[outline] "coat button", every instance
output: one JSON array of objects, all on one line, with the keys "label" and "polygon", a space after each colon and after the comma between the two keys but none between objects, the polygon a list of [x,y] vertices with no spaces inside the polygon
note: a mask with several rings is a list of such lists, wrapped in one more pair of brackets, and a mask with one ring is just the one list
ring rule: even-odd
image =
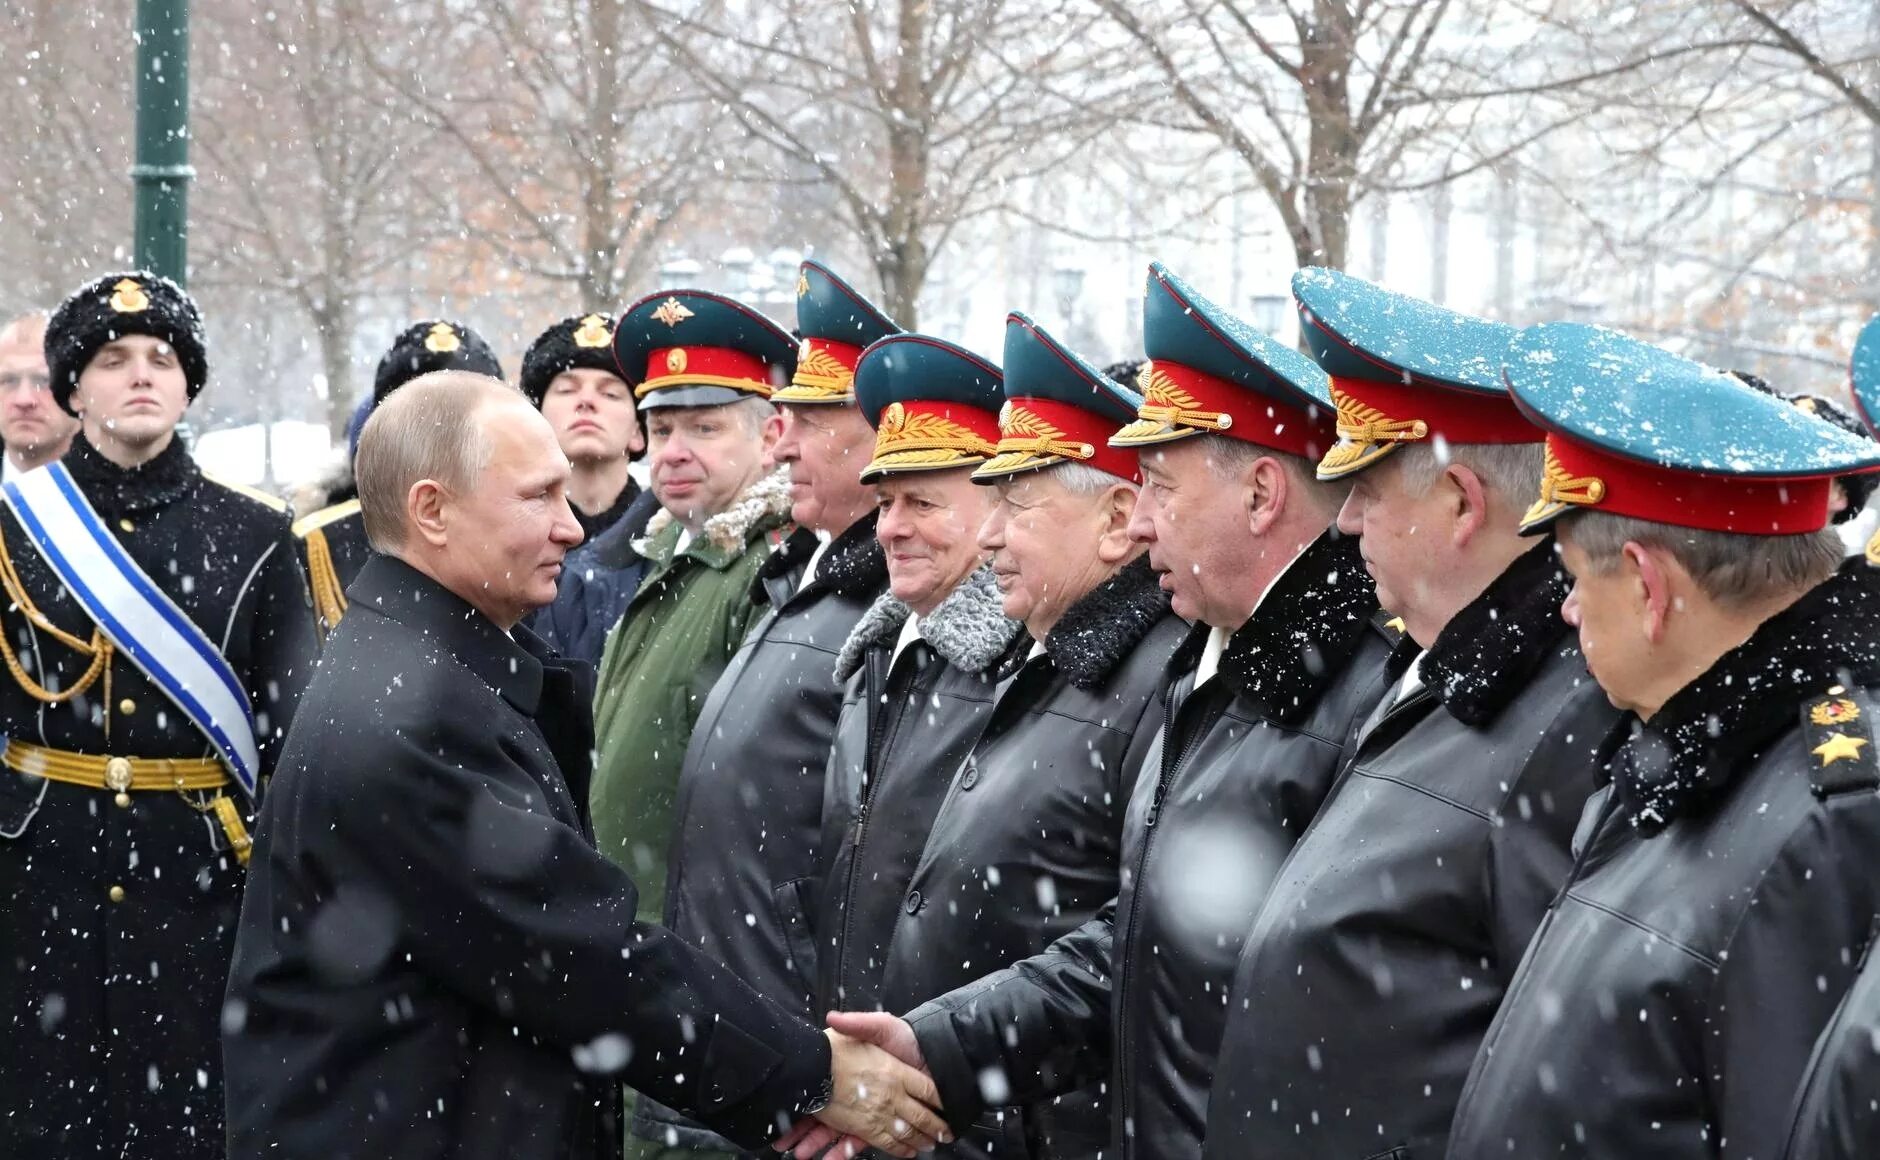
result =
[{"label": "coat button", "polygon": [[131,520],[127,518],[121,518],[118,524],[121,530],[127,533],[135,531],[135,526]]},{"label": "coat button", "polygon": [[118,792],[114,798],[115,805],[120,808],[128,808],[131,804],[132,799],[128,793],[124,792]]},{"label": "coat button", "polygon": [[116,903],[121,903],[126,898],[126,892],[122,886],[113,884],[109,889],[108,896],[111,902]]},{"label": "coat button", "polygon": [[975,786],[979,775],[976,759],[969,757],[960,783],[962,790],[970,790]]},{"label": "coat button", "polygon": [[136,702],[132,699],[128,698],[123,698],[118,705],[118,712],[122,715],[128,716],[134,714],[137,708]]},{"label": "coat button", "polygon": [[906,899],[905,908],[908,915],[916,915],[921,908],[923,899],[920,891],[916,889],[909,892]]}]

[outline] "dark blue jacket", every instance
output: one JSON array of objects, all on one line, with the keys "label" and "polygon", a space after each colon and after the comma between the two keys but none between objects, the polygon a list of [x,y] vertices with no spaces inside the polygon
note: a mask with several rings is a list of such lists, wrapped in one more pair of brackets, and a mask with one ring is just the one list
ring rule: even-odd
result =
[{"label": "dark blue jacket", "polygon": [[598,665],[609,630],[619,621],[646,572],[646,561],[633,546],[660,505],[650,489],[640,493],[615,524],[567,556],[555,601],[534,613],[526,624],[560,655]]}]

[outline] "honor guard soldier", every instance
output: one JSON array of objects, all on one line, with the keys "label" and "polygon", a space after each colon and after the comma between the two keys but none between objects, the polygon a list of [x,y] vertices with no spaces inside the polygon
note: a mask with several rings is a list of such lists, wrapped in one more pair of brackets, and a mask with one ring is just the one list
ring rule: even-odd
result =
[{"label": "honor guard soldier", "polygon": [[1778,1157],[1795,1093],[1817,1037],[1849,987],[1880,910],[1880,778],[1872,722],[1880,704],[1880,577],[1860,559],[1845,564],[1829,516],[1832,477],[1880,467],[1880,445],[1825,424],[1728,376],[1604,328],[1553,323],[1521,332],[1508,357],[1506,377],[1522,409],[1547,430],[1546,474],[1523,528],[1554,529],[1574,585],[1563,609],[1596,681],[1632,720],[1613,737],[1604,784],[1574,836],[1575,861],[1521,964],[1463,1090],[1448,1156]]},{"label": "honor guard soldier", "polygon": [[[331,632],[346,610],[345,590],[363,566],[370,551],[365,535],[349,464],[343,491],[354,493],[295,519],[292,532],[300,541],[322,636]],[[399,335],[377,365],[372,397],[374,408],[395,389],[419,375],[442,370],[463,370],[502,379],[503,369],[486,340],[467,327],[453,321],[425,320],[413,323]]]},{"label": "honor guard soldier", "polygon": [[[1878,922],[1862,954],[1857,978],[1818,1039],[1797,1096],[1785,1149],[1777,1154],[1783,1160],[1860,1160],[1880,1154],[1880,1062],[1880,957],[1880,926]],[[1850,365],[1850,394],[1870,433],[1877,429],[1870,417],[1880,415],[1880,319],[1879,315],[1862,328]],[[1880,564],[1875,544],[1869,543],[1866,554],[1869,565]]]},{"label": "honor guard soldier", "polygon": [[555,601],[529,617],[528,625],[560,654],[594,664],[599,661],[607,634],[627,606],[645,571],[645,561],[634,545],[659,507],[658,498],[630,475],[630,464],[646,448],[631,388],[623,378],[613,352],[615,318],[605,313],[566,318],[536,338],[524,355],[519,381],[522,391],[548,419],[571,466],[570,501],[585,536],[583,544],[567,557]]},{"label": "honor guard soldier", "polygon": [[1354,540],[1330,528],[1345,489],[1313,478],[1314,463],[1334,443],[1331,400],[1323,373],[1299,352],[1267,338],[1210,302],[1158,263],[1150,266],[1144,312],[1144,396],[1135,419],[1108,440],[1112,447],[1136,452],[1144,480],[1130,526],[1178,615],[1196,622],[1163,674],[1154,696],[1161,721],[1122,823],[1118,900],[1039,954],[922,1006],[908,1018],[950,1118],[973,1114],[990,1101],[981,1076],[1000,1075],[1007,1103],[1033,1103],[1107,1077],[1111,1155],[1140,1160],[1198,1156],[1233,963],[1270,882],[1334,781],[1345,740],[1378,695],[1390,641]]},{"label": "honor guard soldier", "polygon": [[174,429],[208,377],[202,325],[195,303],[173,282],[139,271],[101,277],[70,296],[49,321],[46,344],[54,399],[82,425],[64,459],[6,481],[0,528],[0,646],[11,678],[0,682],[0,728],[6,736],[0,788],[0,1004],[8,1046],[0,1056],[6,1114],[0,1117],[0,1153],[8,1156],[213,1158],[223,1155],[220,1031],[223,991],[250,842],[248,824],[314,657],[314,626],[286,515],[202,476]]},{"label": "honor guard soldier", "polygon": [[[830,675],[838,651],[861,615],[885,589],[888,573],[877,533],[873,490],[858,478],[874,444],[874,432],[855,404],[854,370],[866,345],[901,329],[855,289],[820,263],[804,261],[797,282],[797,321],[802,337],[793,379],[770,397],[782,409],[785,425],[772,457],[789,471],[794,531],[761,565],[753,593],[759,618],[705,701],[680,768],[665,923],[770,998],[816,1023],[825,1013],[812,1009],[816,956],[811,934],[825,771],[843,691]],[[642,1155],[708,1151],[735,1153],[732,1144],[644,1099],[629,1147]]]}]

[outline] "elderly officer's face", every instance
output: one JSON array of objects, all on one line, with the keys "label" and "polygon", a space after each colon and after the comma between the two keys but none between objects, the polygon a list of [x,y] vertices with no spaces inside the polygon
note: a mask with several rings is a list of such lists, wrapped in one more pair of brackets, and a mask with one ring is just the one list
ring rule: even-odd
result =
[{"label": "elderly officer's face", "polygon": [[573,462],[599,464],[618,460],[645,446],[630,389],[620,378],[605,371],[589,368],[572,368],[553,378],[543,397],[541,411],[554,430],[563,453]]},{"label": "elderly officer's face", "polygon": [[1454,571],[1456,547],[1448,533],[1452,519],[1445,507],[1450,495],[1443,487],[1431,486],[1414,495],[1406,490],[1403,477],[1406,458],[1402,453],[1382,459],[1356,475],[1336,522],[1342,533],[1361,536],[1360,550],[1367,572],[1371,575],[1380,605],[1402,617],[1413,639],[1426,647],[1449,617],[1442,608],[1447,579]]},{"label": "elderly officer's face", "polygon": [[553,601],[565,554],[584,538],[565,493],[571,469],[548,422],[519,396],[514,400],[487,404],[478,411],[478,426],[489,446],[489,460],[467,493],[449,496],[446,526],[454,589],[504,628],[509,628],[529,612]]},{"label": "elderly officer's face", "polygon": [[989,513],[993,496],[991,489],[972,483],[970,468],[961,468],[886,476],[876,484],[878,514],[877,537],[885,553],[892,593],[923,616],[933,611],[982,561],[975,534]]},{"label": "elderly officer's face", "polygon": [[130,335],[101,346],[81,373],[72,395],[72,405],[79,413],[88,439],[98,446],[114,443],[136,450],[162,450],[188,405],[187,378],[175,351],[163,340],[143,335]]},{"label": "elderly officer's face", "polygon": [[777,463],[789,469],[793,502],[792,519],[800,525],[835,536],[867,512],[873,498],[871,489],[859,481],[860,472],[870,459],[876,435],[856,406],[833,404],[795,405],[783,405],[784,427],[772,454]]},{"label": "elderly officer's face", "polygon": [[1133,490],[1121,482],[1092,494],[1066,488],[1055,468],[1048,468],[1020,475],[996,486],[997,501],[979,533],[979,546],[989,553],[1006,617],[1023,622],[1032,638],[1042,641],[1067,609],[1107,579],[1134,551],[1126,532],[1134,502]]},{"label": "elderly officer's face", "polygon": [[1579,644],[1588,670],[1616,708],[1635,711],[1650,706],[1652,686],[1662,683],[1663,662],[1652,655],[1644,590],[1636,570],[1624,557],[1601,569],[1572,540],[1573,519],[1561,521],[1558,538],[1561,562],[1574,581],[1561,610],[1563,619],[1577,630]]},{"label": "elderly officer's face", "polygon": [[49,373],[43,347],[43,324],[21,319],[0,330],[0,442],[23,460],[33,460],[35,451],[54,450],[66,444],[77,429],[79,423],[58,406],[49,389]]},{"label": "elderly officer's face", "polygon": [[702,407],[660,407],[646,411],[652,489],[664,508],[682,524],[696,532],[707,519],[725,510],[765,469],[768,451],[775,442],[782,423],[774,416],[759,424],[744,403]]},{"label": "elderly officer's face", "polygon": [[1259,546],[1250,529],[1246,488],[1218,469],[1210,454],[1210,440],[1202,436],[1142,448],[1139,454],[1143,483],[1128,530],[1133,539],[1148,546],[1150,562],[1179,617],[1234,630],[1247,620],[1260,593]]}]

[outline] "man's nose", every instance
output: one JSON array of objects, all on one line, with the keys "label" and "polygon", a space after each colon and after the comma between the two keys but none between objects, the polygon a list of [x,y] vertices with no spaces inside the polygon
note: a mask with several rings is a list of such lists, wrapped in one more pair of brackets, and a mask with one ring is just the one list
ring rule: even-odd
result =
[{"label": "man's nose", "polygon": [[1155,507],[1145,488],[1139,495],[1126,528],[1126,533],[1132,542],[1144,544],[1154,543],[1156,539],[1154,528],[1153,514]]},{"label": "man's nose", "polygon": [[554,523],[551,529],[551,538],[553,542],[563,545],[570,549],[580,544],[585,538],[585,532],[575,516],[569,501],[565,495],[559,499]]},{"label": "man's nose", "polygon": [[1335,524],[1340,533],[1350,536],[1359,536],[1362,532],[1364,509],[1363,503],[1354,492],[1348,492],[1339,510]]},{"label": "man's nose", "polygon": [[977,547],[988,553],[997,551],[1004,546],[1003,532],[1006,521],[1001,507],[996,505],[977,531]]},{"label": "man's nose", "polygon": [[1579,629],[1581,622],[1581,612],[1578,597],[1578,590],[1577,585],[1570,590],[1561,607],[1561,617],[1569,626]]}]

